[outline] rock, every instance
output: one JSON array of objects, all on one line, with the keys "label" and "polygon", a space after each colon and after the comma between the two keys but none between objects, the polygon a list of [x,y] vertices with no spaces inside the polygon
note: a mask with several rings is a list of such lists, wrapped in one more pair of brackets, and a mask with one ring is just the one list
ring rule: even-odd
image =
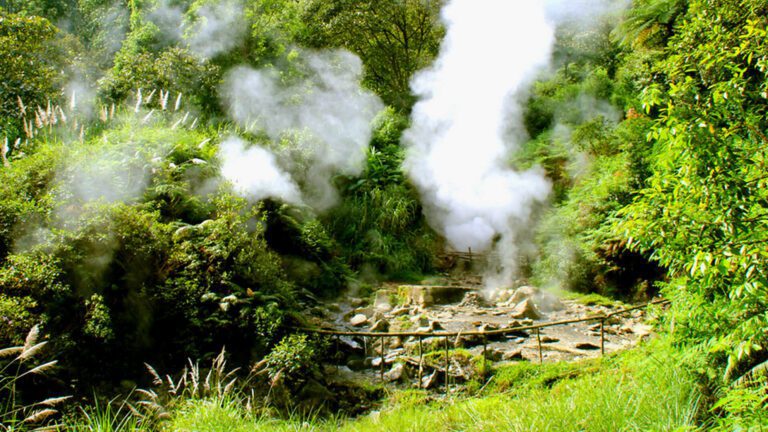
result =
[{"label": "rock", "polygon": [[350,323],[352,326],[359,327],[364,325],[368,323],[369,321],[367,316],[363,314],[357,314],[350,319]]},{"label": "rock", "polygon": [[533,302],[533,301],[529,299],[525,299],[519,304],[515,308],[510,314],[511,318],[520,318],[537,319],[541,318],[541,313]]},{"label": "rock", "polygon": [[339,304],[337,303],[331,303],[327,305],[327,307],[328,311],[332,312],[337,313],[341,311],[341,308]]},{"label": "rock", "polygon": [[299,392],[297,400],[300,400],[302,405],[313,408],[321,407],[321,406],[334,397],[333,393],[315,379],[310,379]]},{"label": "rock", "polygon": [[[477,331],[484,332],[491,332],[499,329],[499,327],[493,324],[485,323],[477,327]],[[502,340],[506,338],[506,334],[491,334],[484,337],[488,340],[486,341],[491,341]],[[478,336],[481,343],[483,336]]]},{"label": "rock", "polygon": [[546,292],[541,292],[535,299],[536,303],[541,310],[547,312],[561,311],[561,310],[565,309],[565,306],[558,297]]},{"label": "rock", "polygon": [[517,304],[525,300],[532,300],[539,294],[539,289],[531,286],[523,286],[514,291],[513,295],[509,298],[508,302],[511,306],[511,304]]},{"label": "rock", "polygon": [[541,342],[544,343],[554,343],[559,342],[559,339],[551,336],[546,335],[542,335],[544,336],[541,336]]},{"label": "rock", "polygon": [[494,362],[499,361],[502,359],[505,353],[503,351],[493,348],[495,349],[490,349],[486,350],[485,354],[485,358],[490,361]]},{"label": "rock", "polygon": [[431,321],[429,324],[428,329],[429,327],[429,331],[444,330],[443,326],[437,321]]},{"label": "rock", "polygon": [[393,316],[404,316],[409,314],[410,310],[408,307],[403,306],[399,306],[395,308],[389,313]]},{"label": "rock", "polygon": [[463,299],[459,305],[461,307],[482,307],[485,303],[484,299],[480,295],[479,293],[475,292],[469,292],[465,294]]},{"label": "rock", "polygon": [[497,304],[506,303],[510,300],[510,298],[514,295],[515,291],[514,289],[504,288],[505,289],[500,289],[497,291],[495,295],[495,299],[494,299]]},{"label": "rock", "polygon": [[623,334],[630,334],[634,333],[634,328],[628,325],[624,325],[619,328],[619,332]]},{"label": "rock", "polygon": [[438,378],[438,371],[436,370],[431,374],[422,378],[421,387],[421,388],[425,389],[429,389],[433,387],[437,384]]},{"label": "rock", "polygon": [[411,322],[412,322],[419,327],[428,327],[429,325],[429,320],[426,316],[420,315],[419,316],[415,316],[411,318]]},{"label": "rock", "polygon": [[370,327],[370,331],[375,332],[387,332],[389,329],[390,324],[389,323],[386,319],[381,319],[377,321]]},{"label": "rock", "polygon": [[360,343],[351,337],[347,336],[339,336],[336,340],[336,350],[340,353],[346,356],[355,355],[364,355],[364,349]]},{"label": "rock", "polygon": [[391,311],[393,307],[391,303],[390,297],[390,293],[388,291],[380,290],[376,292],[376,294],[373,306],[375,310],[382,312],[387,312]]},{"label": "rock", "polygon": [[502,356],[503,360],[509,361],[516,360],[524,360],[524,359],[521,348],[520,348],[505,352]]},{"label": "rock", "polygon": [[364,360],[365,359],[355,358],[354,358],[347,361],[346,366],[350,369],[354,371],[357,371],[362,370],[366,368],[366,364]]},{"label": "rock", "polygon": [[389,371],[384,374],[384,378],[389,382],[400,381],[407,378],[407,375],[405,367],[403,363],[395,363]]},{"label": "rock", "polygon": [[597,324],[590,325],[588,329],[591,331],[597,331],[599,332],[601,325],[600,323],[595,323]]},{"label": "rock", "polygon": [[402,285],[397,290],[407,296],[410,303],[422,306],[428,306],[436,304],[448,304],[460,302],[469,289],[463,287],[441,286]]},{"label": "rock", "polygon": [[349,299],[349,301],[350,305],[354,308],[355,307],[359,307],[363,305],[364,304],[364,300],[360,298],[353,297]]},{"label": "rock", "polygon": [[590,342],[580,342],[575,345],[575,348],[582,350],[597,350],[601,348],[597,345]]},{"label": "rock", "polygon": [[391,338],[390,337],[391,341],[389,345],[390,349],[395,349],[402,348],[403,346],[403,342],[401,338],[399,337],[393,337],[395,338]]}]

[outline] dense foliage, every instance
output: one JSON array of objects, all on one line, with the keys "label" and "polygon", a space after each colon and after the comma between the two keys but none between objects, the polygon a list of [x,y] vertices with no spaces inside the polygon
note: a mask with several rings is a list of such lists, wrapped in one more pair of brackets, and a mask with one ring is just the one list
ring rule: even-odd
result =
[{"label": "dense foliage", "polygon": [[[308,0],[130,0],[6,0],[0,6],[0,347],[20,344],[36,323],[62,367],[57,372],[61,383],[79,382],[83,394],[93,385],[140,379],[144,362],[171,368],[187,358],[213,357],[224,344],[239,364],[266,359],[269,379],[305,384],[317,374],[317,346],[289,331],[303,320],[296,312],[319,298],[382,279],[412,280],[434,271],[444,243],[425,221],[415,189],[403,173],[401,139],[414,98],[408,85],[415,72],[433,63],[445,31],[438,17],[443,0],[334,1]],[[768,361],[768,277],[766,273],[766,146],[768,139],[768,6],[761,0],[637,0],[620,16],[607,16],[587,29],[575,22],[559,25],[551,69],[542,73],[525,96],[524,124],[528,137],[508,163],[519,168],[541,165],[554,186],[549,205],[538,209],[533,239],[537,252],[523,268],[533,283],[637,299],[660,293],[674,301],[661,322],[699,380],[711,412],[699,415],[701,424],[726,430],[759,425],[766,403],[763,391],[752,383]],[[219,145],[231,136],[301,154],[300,140],[276,140],[228,121],[221,89],[226,73],[236,66],[250,66],[273,72],[281,85],[300,82],[314,49],[347,48],[362,59],[363,84],[387,103],[374,122],[362,173],[335,177],[330,181],[339,192],[338,204],[323,212],[273,199],[245,200],[220,175]],[[194,33],[199,29],[227,34],[225,47],[201,52]],[[244,6],[236,17],[227,16],[230,3]]]}]

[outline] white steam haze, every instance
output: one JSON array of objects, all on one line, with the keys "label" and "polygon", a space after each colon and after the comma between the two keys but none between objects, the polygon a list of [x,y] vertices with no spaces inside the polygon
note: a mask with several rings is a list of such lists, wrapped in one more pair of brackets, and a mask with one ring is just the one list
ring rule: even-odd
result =
[{"label": "white steam haze", "polygon": [[244,17],[243,4],[237,0],[223,0],[205,4],[196,11],[196,19],[187,33],[187,42],[191,51],[204,58],[210,58],[229,51],[240,43],[248,31],[248,27]]},{"label": "white steam haze", "polygon": [[172,0],[160,0],[147,16],[160,30],[167,39],[174,42],[185,41],[190,51],[203,59],[208,59],[227,52],[234,48],[242,42],[248,31],[248,25],[244,17],[244,10],[243,3],[238,0],[212,0],[193,9],[191,14],[185,17],[187,10]]},{"label": "white steam haze", "polygon": [[262,131],[274,142],[295,141],[277,148],[278,158],[286,164],[286,168],[302,186],[304,202],[318,210],[324,210],[336,203],[337,195],[331,181],[335,174],[358,175],[363,170],[374,117],[384,107],[378,97],[360,87],[362,64],[358,57],[346,51],[305,52],[306,66],[305,77],[289,85],[282,83],[279,73],[273,70],[258,70],[243,66],[231,70],[225,78],[222,92],[231,117],[248,130]]},{"label": "white steam haze", "polygon": [[520,254],[531,245],[523,241],[533,230],[533,210],[548,199],[550,184],[541,168],[517,171],[509,165],[509,159],[526,137],[522,132],[522,109],[520,102],[536,74],[550,64],[555,36],[556,21],[568,19],[588,24],[598,12],[619,2],[597,1],[528,0],[524,1],[496,0],[451,0],[442,11],[446,32],[438,58],[432,67],[416,75],[410,86],[419,100],[412,111],[412,124],[402,137],[407,149],[404,167],[420,191],[428,220],[433,227],[444,234],[452,248],[493,253],[490,274],[486,275],[486,284],[491,289],[510,284],[516,274]]},{"label": "white steam haze", "polygon": [[219,155],[222,160],[221,172],[223,177],[231,182],[237,192],[254,200],[259,200],[270,197],[280,199],[288,203],[299,204],[301,200],[301,194],[297,186],[290,176],[278,166],[275,155],[262,147],[254,146],[247,147],[246,142],[236,137],[231,137],[222,142],[219,148]]}]

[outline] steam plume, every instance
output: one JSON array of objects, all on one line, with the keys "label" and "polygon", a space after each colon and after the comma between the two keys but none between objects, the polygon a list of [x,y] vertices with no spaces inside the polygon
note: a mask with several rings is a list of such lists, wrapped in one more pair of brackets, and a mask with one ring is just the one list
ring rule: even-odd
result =
[{"label": "steam plume", "polygon": [[265,149],[257,146],[246,148],[244,140],[232,137],[226,140],[220,145],[219,154],[223,161],[221,171],[223,177],[232,182],[238,192],[245,195],[254,200],[259,200],[269,197],[279,198],[286,202],[297,204],[301,201],[299,189],[289,175],[279,168],[274,154]]},{"label": "steam plume", "polygon": [[346,51],[306,53],[305,77],[290,85],[283,84],[277,71],[257,70],[247,67],[234,68],[226,77],[223,92],[231,117],[247,129],[264,131],[272,141],[293,141],[278,154],[304,190],[305,201],[314,208],[324,210],[336,202],[336,193],[331,183],[334,174],[356,175],[363,171],[367,147],[371,136],[371,122],[382,107],[380,100],[370,92],[362,90],[359,85],[362,69],[360,59]]},{"label": "steam plume", "polygon": [[529,225],[533,207],[547,198],[551,186],[540,169],[518,172],[508,166],[507,160],[520,141],[521,106],[513,99],[537,71],[548,64],[554,40],[554,25],[548,21],[543,1],[488,0],[481,5],[471,0],[454,0],[444,8],[442,15],[447,31],[438,59],[433,67],[418,74],[412,82],[412,89],[420,99],[413,111],[411,128],[406,131],[403,141],[409,146],[404,167],[421,192],[427,217],[432,226],[444,233],[452,247],[461,250],[498,251],[504,267],[489,283],[498,284],[509,283],[514,275],[518,233]]},{"label": "steam plume", "polygon": [[237,0],[225,0],[204,5],[196,11],[197,20],[192,26],[189,31],[187,40],[190,50],[204,58],[210,58],[230,50],[240,43],[248,30],[247,24],[243,17],[244,12],[242,3]]}]

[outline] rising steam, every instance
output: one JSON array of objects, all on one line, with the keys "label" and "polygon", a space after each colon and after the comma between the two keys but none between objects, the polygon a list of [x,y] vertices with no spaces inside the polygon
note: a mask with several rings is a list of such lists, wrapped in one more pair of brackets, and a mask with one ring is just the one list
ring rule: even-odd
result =
[{"label": "rising steam", "polygon": [[227,103],[230,116],[242,126],[252,131],[264,131],[273,142],[293,141],[277,149],[278,155],[303,189],[305,202],[318,210],[326,209],[336,202],[336,193],[330,180],[334,174],[359,175],[364,167],[366,151],[371,135],[371,122],[383,105],[375,95],[360,88],[362,66],[359,58],[346,51],[306,53],[305,77],[289,85],[282,84],[280,74],[271,70],[256,70],[249,67],[239,67],[229,72],[225,80],[223,95]]},{"label": "rising steam", "polygon": [[289,175],[278,166],[274,154],[261,147],[255,146],[246,149],[246,143],[241,139],[233,137],[226,140],[220,145],[219,154],[223,162],[221,170],[222,176],[233,184],[237,192],[257,201],[268,197],[277,198],[289,203],[297,204],[301,202],[301,195],[298,188]]},{"label": "rising steam", "polygon": [[514,97],[522,91],[537,71],[549,63],[554,37],[554,26],[547,18],[543,1],[488,0],[480,4],[471,0],[454,0],[444,8],[442,16],[447,31],[438,59],[433,67],[418,74],[412,82],[412,89],[420,100],[414,107],[411,128],[405,132],[404,142],[409,146],[404,167],[421,192],[428,221],[446,236],[452,247],[460,250],[497,251],[504,265],[489,282],[496,285],[509,283],[515,271],[518,232],[528,229],[533,207],[547,198],[551,186],[540,168],[519,172],[509,167],[508,159],[520,142],[521,107]]},{"label": "rising steam", "polygon": [[535,0],[525,1],[491,0],[480,2],[469,0],[452,0],[443,10],[442,16],[447,32],[434,66],[418,74],[410,85],[419,99],[413,110],[411,127],[405,133],[403,139],[408,148],[404,167],[421,192],[427,218],[432,226],[444,234],[452,247],[459,250],[494,251],[493,274],[485,278],[490,288],[509,284],[515,274],[519,256],[528,246],[524,240],[532,231],[534,209],[548,198],[550,185],[542,169],[514,170],[507,161],[524,139],[521,101],[535,75],[550,64],[557,22],[566,22],[586,27],[593,25],[607,12],[615,12],[626,6],[627,1],[589,0]]}]

